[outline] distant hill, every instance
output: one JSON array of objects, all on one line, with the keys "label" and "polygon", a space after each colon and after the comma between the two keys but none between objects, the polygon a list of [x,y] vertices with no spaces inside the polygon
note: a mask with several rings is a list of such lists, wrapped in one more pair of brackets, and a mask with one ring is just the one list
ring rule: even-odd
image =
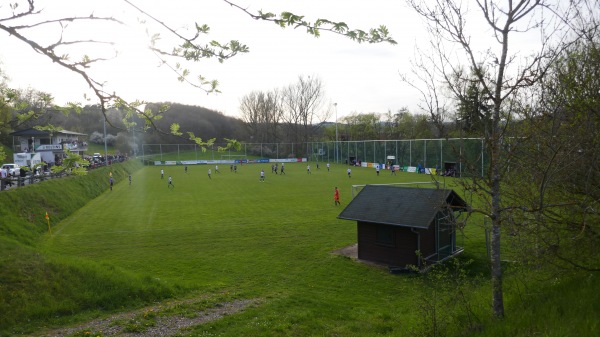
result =
[{"label": "distant hill", "polygon": [[[165,112],[162,119],[156,123],[159,128],[163,130],[169,130],[169,126],[174,123],[179,123],[181,133],[191,132],[205,140],[213,138],[217,138],[217,142],[222,142],[223,138],[243,139],[245,135],[243,123],[240,119],[223,115],[222,113],[201,107],[195,106],[184,105],[176,103],[157,103],[148,105],[149,108],[153,108],[163,104],[166,104],[170,106],[169,110]],[[149,144],[156,143],[183,143],[184,141],[178,137],[160,134],[152,131],[144,136],[144,142]]]},{"label": "distant hill", "polygon": [[[155,124],[162,132],[150,129],[144,133],[143,142],[147,144],[169,144],[190,142],[186,136],[184,138],[168,135],[171,124],[177,123],[181,126],[180,131],[185,135],[190,131],[205,140],[217,137],[217,142],[223,142],[223,138],[238,139],[244,139],[245,133],[242,120],[232,117],[226,116],[221,113],[203,107],[184,105],[176,103],[162,103],[149,103],[146,107],[158,112],[158,107],[165,104],[171,106]],[[52,125],[60,127],[66,130],[80,132],[90,135],[95,132],[104,133],[104,120],[99,106],[91,105],[84,107],[80,114],[73,113],[66,115],[59,111],[51,111],[39,118],[23,124],[19,129],[31,128],[37,125]],[[122,121],[124,113],[112,108],[107,114],[109,122],[106,126],[106,134],[115,135],[122,133],[128,133]],[[141,118],[137,125],[143,125]]]}]

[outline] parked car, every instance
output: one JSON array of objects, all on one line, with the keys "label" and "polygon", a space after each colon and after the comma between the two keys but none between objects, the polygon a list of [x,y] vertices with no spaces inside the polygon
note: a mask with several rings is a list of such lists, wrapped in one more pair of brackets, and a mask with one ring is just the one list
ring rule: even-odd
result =
[{"label": "parked car", "polygon": [[20,166],[16,164],[12,163],[7,163],[9,164],[3,164],[2,167],[3,169],[7,170],[9,175],[14,176],[18,176],[19,174]]}]

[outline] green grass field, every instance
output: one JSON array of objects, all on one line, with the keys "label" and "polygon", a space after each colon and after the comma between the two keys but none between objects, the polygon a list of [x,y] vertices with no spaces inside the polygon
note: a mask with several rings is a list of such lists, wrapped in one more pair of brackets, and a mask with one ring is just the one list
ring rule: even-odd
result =
[{"label": "green grass field", "polygon": [[[322,164],[318,171],[312,162],[312,174],[307,174],[305,163],[286,164],[286,175],[272,175],[269,164],[238,165],[237,173],[230,172],[229,166],[221,165],[220,172],[208,179],[206,165],[189,166],[185,175],[183,166],[157,166],[145,168],[135,173],[131,187],[125,179],[57,226],[43,248],[62,255],[75,256],[113,265],[135,273],[201,293],[230,293],[247,298],[257,298],[264,301],[259,310],[262,321],[253,333],[261,334],[277,326],[281,328],[295,321],[296,325],[285,328],[311,334],[326,328],[345,334],[363,335],[372,329],[379,315],[386,315],[386,330],[395,326],[389,323],[411,315],[410,297],[403,295],[413,280],[389,274],[386,270],[354,262],[331,252],[356,242],[356,223],[335,218],[351,198],[352,184],[428,181],[430,176],[400,173],[397,177],[383,171],[378,178],[374,169],[353,168],[352,178],[347,177],[345,165],[333,165],[330,173]],[[249,322],[242,320],[237,323],[228,323],[227,331],[247,331]],[[333,206],[333,190],[336,185],[341,191],[342,206]],[[265,170],[267,176],[264,183],[258,181],[261,168]],[[167,178],[173,176],[174,188],[167,188]],[[165,169],[165,179],[160,179],[160,168]]]},{"label": "green grass field", "polygon": [[[507,318],[504,325],[491,320],[484,237],[477,216],[465,230],[463,261],[474,260],[467,269],[469,282],[461,283],[449,277],[429,284],[422,276],[390,274],[387,269],[360,263],[331,252],[356,243],[356,223],[335,218],[351,199],[352,185],[377,183],[428,182],[431,176],[400,172],[396,177],[384,170],[378,177],[372,168],[354,168],[349,179],[344,165],[333,165],[329,173],[322,163],[319,171],[313,161],[311,175],[306,173],[306,164],[286,162],[286,175],[271,174],[270,164],[238,165],[237,173],[230,172],[228,165],[220,165],[220,173],[213,172],[209,180],[206,165],[189,165],[187,175],[182,166],[146,166],[134,172],[131,186],[124,171],[114,171],[116,183],[112,191],[108,190],[108,167],[98,171],[103,177],[95,183],[105,184],[102,194],[53,226],[51,235],[45,233],[35,247],[53,265],[80,265],[85,267],[60,269],[61,281],[48,281],[39,286],[49,290],[39,297],[47,298],[56,293],[56,300],[47,300],[54,308],[39,316],[31,331],[41,328],[81,322],[113,312],[127,311],[166,299],[200,299],[214,306],[238,299],[252,299],[253,304],[240,313],[191,328],[186,333],[193,336],[402,336],[431,335],[428,306],[434,303],[440,312],[436,318],[447,323],[443,334],[456,337],[470,333],[493,336],[565,336],[565,326],[558,318],[546,323],[547,318],[568,314],[571,324],[579,325],[578,336],[598,329],[593,318],[598,308],[591,291],[598,278],[584,276],[590,287],[575,290],[568,282],[538,283],[518,279],[519,275],[506,269]],[[451,309],[464,312],[459,303],[443,302],[438,299],[453,299],[456,293],[466,294],[475,318],[449,314]],[[583,316],[569,308],[569,291],[583,291],[588,296],[578,302],[578,308],[588,308]],[[548,299],[548,293],[566,297],[549,307],[541,305],[539,299]],[[336,185],[341,191],[341,206],[333,206],[333,190]],[[467,320],[475,321],[481,330],[464,328]],[[429,297],[432,285],[440,289],[437,297]],[[183,315],[191,315],[189,306],[176,309]],[[261,168],[267,173],[265,182],[258,181]],[[167,188],[167,178],[173,176],[174,188]],[[18,330],[24,331],[27,324],[17,321]],[[67,282],[72,282],[74,289],[64,289]],[[165,169],[165,179],[160,178],[160,168]],[[453,179],[442,181],[452,188]],[[536,309],[529,317],[521,313]],[[51,219],[59,218],[50,211]],[[523,289],[523,284],[536,290]]]}]

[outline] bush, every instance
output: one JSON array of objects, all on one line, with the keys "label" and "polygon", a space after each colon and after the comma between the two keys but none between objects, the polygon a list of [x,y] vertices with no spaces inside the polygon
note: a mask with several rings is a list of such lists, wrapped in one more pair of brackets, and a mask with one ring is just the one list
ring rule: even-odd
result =
[{"label": "bush", "polygon": [[[104,138],[102,133],[98,132],[94,132],[90,135],[89,140],[90,143],[99,144],[104,144]],[[112,146],[116,143],[117,137],[113,135],[107,133],[106,140],[107,145]]]}]

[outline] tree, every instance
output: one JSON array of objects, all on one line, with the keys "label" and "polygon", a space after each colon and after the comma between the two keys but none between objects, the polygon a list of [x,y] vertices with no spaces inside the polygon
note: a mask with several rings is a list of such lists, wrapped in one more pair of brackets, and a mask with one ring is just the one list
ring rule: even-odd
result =
[{"label": "tree", "polygon": [[394,116],[395,120],[397,137],[399,139],[409,139],[430,138],[434,136],[431,131],[434,126],[429,122],[428,115],[420,114],[414,114],[405,109],[402,109]]},{"label": "tree", "polygon": [[[144,126],[128,125],[139,129],[156,128],[155,122],[165,110],[154,111],[145,107],[148,102],[138,101],[129,102],[117,93],[106,90],[101,75],[96,76],[91,70],[98,63],[116,57],[115,52],[111,48],[113,36],[109,35],[112,30],[106,28],[122,27],[130,24],[125,9],[130,10],[143,18],[141,22],[147,24],[148,34],[148,46],[160,62],[173,70],[179,80],[194,86],[207,93],[218,92],[218,81],[208,79],[201,75],[191,80],[192,71],[184,66],[184,62],[196,62],[208,59],[214,59],[223,62],[241,53],[247,53],[250,49],[238,40],[223,42],[207,39],[210,29],[207,24],[194,23],[194,31],[189,35],[185,35],[145,10],[143,6],[138,6],[127,0],[123,0],[123,10],[119,16],[96,16],[93,11],[87,15],[80,15],[49,18],[41,16],[44,10],[38,9],[36,0],[15,0],[7,6],[0,7],[0,30],[31,47],[33,51],[46,57],[56,64],[81,77],[93,92],[104,115],[110,107],[135,111],[135,115],[144,117]],[[305,27],[308,33],[318,37],[323,30],[346,37],[359,42],[377,43],[381,42],[396,43],[388,34],[387,28],[383,26],[366,31],[358,29],[350,29],[344,22],[336,22],[321,18],[312,22],[305,20],[303,16],[284,11],[281,15],[260,11],[255,14],[232,2],[224,0],[230,6],[247,14],[250,18],[274,23],[280,27]],[[49,41],[36,38],[32,31],[41,29],[56,33],[55,37]],[[189,131],[186,136],[201,146],[209,145]],[[67,112],[79,111],[81,107],[78,103],[72,103],[63,109]],[[172,124],[169,133],[182,137],[178,124]],[[89,35],[80,37],[78,29],[85,26],[97,28],[85,30]],[[90,50],[105,46],[96,54],[82,54],[80,50]],[[175,45],[168,43],[175,39]]]},{"label": "tree", "polygon": [[393,114],[389,110],[386,114],[370,113],[361,114],[357,113],[347,116],[342,119],[342,139],[355,141],[360,140],[387,139],[409,139],[432,138],[435,127],[428,115],[422,114],[412,114],[406,107]]},{"label": "tree", "polygon": [[87,172],[86,167],[90,165],[89,161],[84,159],[80,156],[65,149],[65,157],[60,165],[55,165],[51,167],[52,173],[59,173],[68,172],[73,175],[85,175]]},{"label": "tree", "polygon": [[382,137],[382,132],[383,126],[381,122],[381,115],[374,113],[369,113],[361,114],[355,113],[342,119],[342,121],[346,126],[346,140],[356,140],[379,139]]},{"label": "tree", "polygon": [[288,136],[292,142],[308,142],[323,122],[331,115],[331,108],[325,104],[325,93],[322,82],[319,77],[311,76],[305,77],[299,76],[297,82],[288,86],[282,90],[282,107],[284,112],[283,117]]},{"label": "tree", "polygon": [[395,113],[392,113],[392,111],[388,111],[385,116],[386,122],[385,120],[386,139],[406,139],[410,138],[406,132],[403,123],[404,118],[410,119],[412,115],[408,108],[405,107],[400,109]]},{"label": "tree", "polygon": [[[29,125],[31,120],[36,120],[43,116],[51,110],[51,103],[53,98],[50,94],[38,91],[30,88],[23,90],[11,89],[8,84],[8,79],[0,67],[0,140],[6,140],[9,134],[15,128]],[[1,147],[0,150],[0,161],[3,161],[6,155]],[[47,125],[47,129],[53,129],[53,125]]]},{"label": "tree", "polygon": [[477,78],[465,84],[467,85],[463,92],[459,95],[456,114],[456,118],[458,125],[466,134],[466,135],[479,136],[489,135],[491,128],[491,105],[489,101],[489,94],[483,91],[479,84]]},{"label": "tree", "polygon": [[278,139],[278,129],[280,125],[283,113],[282,108],[282,100],[278,91],[276,89],[272,91],[266,92],[253,91],[240,99],[240,110],[242,113],[242,119],[250,129],[251,136],[254,142],[276,142]]},{"label": "tree", "polygon": [[2,114],[2,120],[0,120],[0,127],[10,130],[16,127],[19,127],[31,120],[37,119],[41,117],[50,110],[52,110],[52,102],[53,98],[51,94],[35,90],[31,88],[23,89],[16,89],[10,88],[8,78],[3,73],[0,67],[0,95],[1,101],[0,110]]},{"label": "tree", "polygon": [[[507,198],[519,199],[523,207],[509,212],[519,225],[511,224],[510,231],[516,235],[519,256],[529,266],[550,265],[560,272],[576,269],[591,271],[600,271],[599,259],[597,246],[600,242],[598,235],[600,219],[600,140],[600,95],[597,89],[600,84],[598,65],[600,61],[598,25],[590,24],[584,37],[564,51],[550,67],[545,77],[535,88],[534,94],[536,98],[533,108],[529,109],[518,127],[527,133],[529,140],[511,160],[511,170],[517,174],[521,180],[533,182],[532,186],[537,186],[537,193],[527,192],[528,184],[511,184],[508,188]],[[535,209],[542,210],[538,212],[528,211]]]},{"label": "tree", "polygon": [[436,137],[447,137],[446,123],[448,119],[448,103],[443,93],[445,86],[443,80],[439,79],[439,75],[436,71],[434,54],[422,51],[417,45],[415,50],[416,60],[411,62],[412,70],[412,77],[404,74],[400,75],[402,81],[420,93],[420,101],[417,106],[427,114],[437,131]]},{"label": "tree", "polygon": [[[502,113],[512,100],[516,100],[523,89],[531,86],[540,80],[546,72],[548,64],[555,60],[562,49],[565,36],[562,28],[568,28],[567,24],[575,13],[569,11],[577,6],[577,2],[571,2],[567,5],[553,1],[537,0],[522,0],[505,2],[490,0],[477,0],[475,6],[487,29],[493,37],[481,43],[481,51],[471,35],[481,31],[481,26],[469,30],[468,22],[475,16],[468,16],[469,11],[458,1],[437,0],[433,1],[408,0],[408,4],[428,22],[428,27],[432,37],[432,49],[436,51],[438,61],[436,68],[456,97],[460,97],[460,89],[473,78],[464,75],[463,69],[472,69],[477,87],[484,93],[491,104],[491,114],[490,131],[485,140],[485,145],[490,156],[489,170],[483,179],[470,182],[465,187],[473,193],[477,193],[483,201],[484,205],[475,211],[483,213],[491,219],[492,232],[491,237],[491,260],[492,306],[495,316],[504,317],[503,280],[501,260],[501,241],[503,224],[507,221],[508,210],[512,208],[503,199],[505,178],[507,177],[508,158],[504,152],[505,126],[507,121],[501,122]],[[542,33],[539,48],[527,57],[519,57],[518,52],[510,53],[511,41],[520,34],[530,33],[535,30]],[[447,41],[457,47],[462,51],[461,57],[453,59],[450,52],[446,52]],[[549,48],[552,42],[556,43],[554,48]]]},{"label": "tree", "polygon": [[[11,117],[11,111],[9,105],[9,100],[8,96],[10,92],[6,82],[6,77],[3,72],[1,67],[0,69],[0,140],[3,140],[7,135],[10,129],[9,124]],[[6,156],[6,155],[2,146],[0,146],[0,162],[2,162]]]},{"label": "tree", "polygon": [[[394,115],[390,109],[388,109],[388,110],[382,117],[384,125],[384,139],[393,139],[395,131],[396,126],[397,126],[394,119]],[[405,109],[407,108],[402,108]]]}]

